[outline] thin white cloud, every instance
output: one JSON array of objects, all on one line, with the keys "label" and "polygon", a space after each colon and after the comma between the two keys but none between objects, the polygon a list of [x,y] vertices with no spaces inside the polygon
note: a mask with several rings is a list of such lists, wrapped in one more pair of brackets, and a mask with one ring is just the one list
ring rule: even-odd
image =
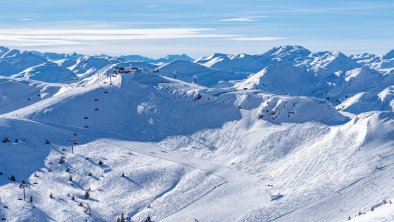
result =
[{"label": "thin white cloud", "polygon": [[226,39],[240,37],[239,35],[232,35],[215,33],[215,29],[189,28],[160,28],[156,29],[70,29],[66,30],[60,29],[0,29],[0,43],[5,43],[8,45],[29,44],[39,45],[40,43],[44,45],[49,44],[69,45],[105,41],[140,40],[146,40],[185,39],[197,38],[195,39],[221,38]]},{"label": "thin white cloud", "polygon": [[232,38],[232,40],[239,41],[268,41],[283,40],[288,38],[285,37],[239,37],[235,38]]},{"label": "thin white cloud", "polygon": [[194,39],[217,39],[225,41],[271,41],[287,39],[283,37],[255,37],[244,35],[221,34],[218,30],[202,28],[168,28],[146,29],[106,29],[102,28],[92,29],[45,29],[0,29],[0,45],[19,46],[71,46],[75,45],[106,44],[113,44],[116,42],[122,42],[122,44],[136,40],[143,42],[146,40],[159,40]]},{"label": "thin white cloud", "polygon": [[250,18],[229,18],[231,19],[227,19],[219,20],[222,22],[251,22],[258,21],[258,20]]},{"label": "thin white cloud", "polygon": [[28,18],[22,18],[18,20],[22,21],[32,21],[34,19]]},{"label": "thin white cloud", "polygon": [[265,18],[268,16],[251,16],[247,17],[244,17],[232,18],[219,20],[222,22],[254,22],[261,21],[257,18]]}]

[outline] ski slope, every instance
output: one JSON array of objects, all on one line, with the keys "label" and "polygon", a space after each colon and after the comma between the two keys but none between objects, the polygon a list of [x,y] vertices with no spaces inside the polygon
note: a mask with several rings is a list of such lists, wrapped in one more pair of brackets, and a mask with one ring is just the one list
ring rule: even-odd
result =
[{"label": "ski slope", "polygon": [[[177,221],[348,221],[391,221],[394,216],[390,202],[394,202],[394,122],[391,77],[369,67],[360,68],[360,61],[354,61],[342,54],[325,52],[319,61],[313,59],[319,53],[312,53],[299,47],[279,47],[264,56],[272,55],[270,62],[280,60],[291,64],[271,64],[255,74],[238,81],[233,87],[229,85],[213,87],[180,79],[174,79],[160,72],[152,72],[159,66],[143,62],[126,62],[117,60],[115,64],[105,62],[97,67],[93,63],[83,66],[83,59],[78,62],[80,79],[69,83],[37,81],[26,78],[0,77],[0,84],[0,161],[0,217],[10,221],[116,221],[122,214],[130,221],[141,222],[149,216],[154,221],[170,222]],[[211,73],[212,69],[192,62],[178,61],[160,67],[168,72],[181,64],[180,72],[200,73],[213,83],[220,79],[230,81],[228,77],[221,78],[227,71]],[[131,73],[109,76],[113,67],[120,65],[145,66]],[[320,69],[305,69],[299,65],[303,62],[314,61],[313,65],[320,64]],[[301,92],[290,83],[303,83]],[[22,181],[26,183],[24,201]],[[317,83],[328,87],[313,88]],[[337,83],[324,85],[328,79]],[[318,91],[322,89],[329,90],[322,95]]]}]

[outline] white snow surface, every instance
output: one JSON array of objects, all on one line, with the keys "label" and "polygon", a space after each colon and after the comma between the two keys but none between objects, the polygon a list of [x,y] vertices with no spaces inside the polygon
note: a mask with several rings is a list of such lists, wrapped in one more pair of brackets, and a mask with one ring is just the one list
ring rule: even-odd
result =
[{"label": "white snow surface", "polygon": [[[0,218],[9,221],[115,221],[123,214],[127,221],[140,222],[150,216],[153,221],[171,222],[178,221],[240,221],[244,222],[281,221],[371,221],[393,221],[394,217],[394,103],[392,74],[371,64],[372,60],[391,60],[391,53],[383,56],[361,55],[348,57],[338,52],[313,53],[299,46],[283,46],[258,56],[217,54],[194,62],[177,60],[160,66],[146,62],[132,62],[113,57],[23,52],[1,48],[0,70],[11,71],[0,79]],[[138,71],[126,74],[111,75],[114,66],[139,67]],[[261,57],[259,61],[251,64],[257,71],[239,69],[253,58]],[[22,66],[21,54],[33,58],[29,67]],[[190,83],[192,75],[198,75],[197,83]],[[67,66],[64,61],[75,61],[75,65]],[[173,69],[177,70],[177,79],[172,78]],[[74,76],[74,81],[66,81],[69,74]]]}]

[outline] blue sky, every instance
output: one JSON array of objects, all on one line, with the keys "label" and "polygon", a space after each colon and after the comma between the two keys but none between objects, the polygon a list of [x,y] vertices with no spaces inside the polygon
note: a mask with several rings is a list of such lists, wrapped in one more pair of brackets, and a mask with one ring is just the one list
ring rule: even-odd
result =
[{"label": "blue sky", "polygon": [[130,54],[139,54],[156,57],[168,54],[187,53],[194,57],[220,52],[236,54],[241,53],[257,54],[279,45],[298,44],[313,51],[324,50],[335,50],[347,53],[371,52],[381,54],[394,48],[394,0],[332,0],[328,1],[314,0],[203,0],[196,1],[160,0],[151,1],[143,0],[113,0],[109,1],[97,0],[14,0],[2,2],[0,18],[0,44],[14,48],[48,51],[69,52],[75,51],[88,54],[99,54],[103,53],[111,55]]}]

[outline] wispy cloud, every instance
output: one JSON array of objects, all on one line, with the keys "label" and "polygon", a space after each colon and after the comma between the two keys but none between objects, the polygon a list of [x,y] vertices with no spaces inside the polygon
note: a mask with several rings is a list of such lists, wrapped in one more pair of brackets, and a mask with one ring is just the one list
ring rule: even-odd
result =
[{"label": "wispy cloud", "polygon": [[237,38],[232,38],[232,40],[239,41],[268,41],[283,40],[288,38],[285,37],[235,37]]},{"label": "wispy cloud", "polygon": [[231,19],[227,19],[219,20],[222,22],[251,22],[258,21],[258,20],[250,18],[229,18]]},{"label": "wispy cloud", "polygon": [[260,21],[259,18],[265,18],[268,16],[249,16],[247,17],[241,17],[233,18],[223,19],[219,21],[221,22],[255,22]]},{"label": "wispy cloud", "polygon": [[34,19],[28,18],[21,18],[18,20],[23,21],[32,21]]},{"label": "wispy cloud", "polygon": [[87,43],[91,43],[103,41],[113,41],[136,40],[154,40],[177,39],[193,39],[191,38],[200,39],[218,39],[222,38],[226,39],[231,38],[241,37],[243,36],[215,33],[215,29],[193,28],[158,28],[156,29],[70,29],[66,30],[56,29],[4,29],[0,30],[0,43],[4,43],[17,46],[23,44],[40,45],[38,44],[47,45],[57,44],[62,45],[69,45]]}]

